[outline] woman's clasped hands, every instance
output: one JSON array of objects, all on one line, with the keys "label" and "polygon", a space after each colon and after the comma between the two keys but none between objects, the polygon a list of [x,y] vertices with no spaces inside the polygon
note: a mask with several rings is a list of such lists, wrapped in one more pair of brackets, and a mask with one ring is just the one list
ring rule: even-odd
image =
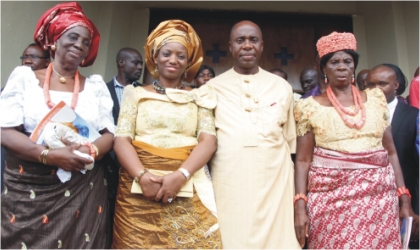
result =
[{"label": "woman's clasped hands", "polygon": [[147,171],[142,177],[139,182],[145,198],[159,202],[160,201],[163,203],[171,203],[176,197],[176,196],[186,182],[187,180],[180,171],[176,171],[164,176],[158,176],[154,175]]},{"label": "woman's clasped hands", "polygon": [[50,150],[47,156],[47,165],[55,166],[67,171],[79,171],[84,170],[86,165],[92,163],[92,160],[87,159],[79,156],[73,153],[73,151],[77,150],[85,154],[89,154],[89,149],[86,145],[82,145],[78,143],[63,141],[66,146],[58,149]]}]

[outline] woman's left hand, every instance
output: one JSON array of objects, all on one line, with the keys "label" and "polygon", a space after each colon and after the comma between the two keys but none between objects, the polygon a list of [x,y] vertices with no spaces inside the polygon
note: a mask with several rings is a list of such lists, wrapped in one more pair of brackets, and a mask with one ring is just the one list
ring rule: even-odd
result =
[{"label": "woman's left hand", "polygon": [[413,217],[413,222],[412,226],[411,237],[410,236],[411,241],[418,240],[419,236],[418,234],[419,230],[418,215],[416,221],[416,216],[413,211],[411,205],[411,199],[406,195],[402,195],[400,198],[400,208],[399,212],[400,222],[400,226],[401,228],[402,220],[405,218],[409,217]]},{"label": "woman's left hand", "polygon": [[[159,177],[150,177],[151,182],[161,183],[161,186],[162,185],[155,198],[155,201],[158,201],[162,199],[163,204],[164,203],[171,202],[176,198],[176,196],[186,181],[186,179],[180,171],[174,171],[174,172],[165,176]],[[168,199],[172,199],[169,202]]]}]

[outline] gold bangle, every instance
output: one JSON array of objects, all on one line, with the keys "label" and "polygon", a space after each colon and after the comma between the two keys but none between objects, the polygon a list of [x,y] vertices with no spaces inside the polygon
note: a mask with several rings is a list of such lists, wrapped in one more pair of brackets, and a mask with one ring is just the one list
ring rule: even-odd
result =
[{"label": "gold bangle", "polygon": [[45,162],[43,162],[46,166],[47,164],[47,154],[49,153],[49,149],[47,149],[44,154],[43,161]]},{"label": "gold bangle", "polygon": [[45,165],[47,165],[47,163],[46,158],[49,151],[48,147],[47,149],[44,149],[38,157],[38,160]]},{"label": "gold bangle", "polygon": [[96,155],[97,158],[99,154],[99,150],[98,147],[94,144],[93,143],[91,144],[95,151]]},{"label": "gold bangle", "polygon": [[42,162],[42,155],[44,151],[45,150],[43,150],[38,157],[38,160],[41,164]]},{"label": "gold bangle", "polygon": [[138,183],[139,183],[140,180],[143,175],[147,172],[149,171],[147,170],[149,169],[145,168],[144,169],[140,171],[136,177],[134,179],[135,182]]}]

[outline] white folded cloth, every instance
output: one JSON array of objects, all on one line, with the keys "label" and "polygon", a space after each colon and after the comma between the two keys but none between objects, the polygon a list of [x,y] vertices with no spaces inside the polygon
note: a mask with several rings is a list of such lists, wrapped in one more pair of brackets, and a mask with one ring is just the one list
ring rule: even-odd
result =
[{"label": "white folded cloth", "polygon": [[[44,137],[44,141],[45,145],[52,149],[61,148],[67,146],[62,142],[65,140],[72,142],[79,143],[84,146],[89,141],[87,138],[83,137],[75,132],[70,128],[60,123],[54,122],[48,122],[43,131]],[[72,152],[81,157],[88,159],[93,160],[93,163],[85,165],[85,170],[81,170],[81,173],[85,174],[87,170],[91,170],[94,166],[94,160],[92,156],[81,152],[77,150],[75,150]],[[71,172],[58,168],[57,175],[61,182],[64,183],[71,179]]]}]

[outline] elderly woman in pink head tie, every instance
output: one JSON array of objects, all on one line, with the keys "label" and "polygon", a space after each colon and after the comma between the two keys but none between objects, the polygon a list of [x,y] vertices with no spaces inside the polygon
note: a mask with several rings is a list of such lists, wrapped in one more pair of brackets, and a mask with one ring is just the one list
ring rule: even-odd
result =
[{"label": "elderly woman in pink head tie", "polygon": [[295,118],[297,122],[297,147],[295,181],[295,189],[296,195],[294,199],[296,235],[302,246],[308,237],[308,248],[362,249],[402,248],[399,233],[400,219],[413,215],[410,203],[411,195],[405,186],[395,147],[393,143],[386,100],[382,91],[374,88],[359,92],[354,85],[354,73],[359,57],[356,51],[356,39],[352,33],[333,33],[318,40],[317,47],[321,60],[320,67],[329,86],[324,94],[298,101],[295,110]]}]

